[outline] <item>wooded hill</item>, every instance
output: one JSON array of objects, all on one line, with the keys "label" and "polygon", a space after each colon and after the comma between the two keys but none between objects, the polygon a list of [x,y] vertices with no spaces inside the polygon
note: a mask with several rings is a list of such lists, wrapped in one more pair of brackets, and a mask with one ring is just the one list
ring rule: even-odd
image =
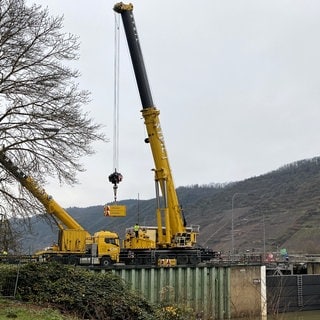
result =
[{"label": "wooded hill", "polygon": [[[234,247],[236,251],[252,250],[263,252],[265,246],[266,251],[277,251],[281,248],[286,248],[289,253],[297,252],[320,253],[320,234],[319,229],[320,207],[320,156],[312,159],[299,161],[282,167],[272,172],[238,182],[234,182],[224,185],[215,184],[203,186],[196,185],[177,188],[180,203],[183,207],[188,225],[200,225],[199,245],[227,252],[232,249],[231,233],[232,229],[232,206],[233,204],[234,238]],[[123,240],[126,227],[133,226],[137,221],[141,225],[155,225],[155,200],[136,200],[132,199],[120,202],[127,206],[127,217],[117,218],[104,217],[102,205],[85,208],[68,208],[67,211],[85,228],[92,233],[99,230],[109,230],[118,232]],[[51,245],[57,238],[57,228],[51,228],[39,219],[33,219],[33,234],[24,237],[24,251],[29,252]]]}]

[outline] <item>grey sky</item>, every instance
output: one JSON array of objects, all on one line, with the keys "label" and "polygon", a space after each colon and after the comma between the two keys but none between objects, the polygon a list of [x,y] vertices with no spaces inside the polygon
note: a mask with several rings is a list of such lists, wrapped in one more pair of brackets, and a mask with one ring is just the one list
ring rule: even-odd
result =
[{"label": "grey sky", "polygon": [[[320,2],[304,0],[246,0],[220,1],[136,0],[132,4],[148,75],[156,106],[161,112],[160,117],[176,187],[195,184],[236,181],[271,171],[285,164],[299,160],[318,156],[320,107],[320,51],[319,37],[320,25]],[[81,59],[74,65],[82,74],[80,86],[92,92],[92,100],[87,109],[95,120],[106,125],[105,132],[111,143],[95,145],[96,155],[82,160],[87,171],[79,175],[80,184],[71,188],[54,182],[45,187],[63,207],[104,204],[113,200],[112,186],[106,177],[113,172],[112,154],[113,106],[114,14],[112,8],[116,1],[104,0],[87,1],[81,0],[27,0],[46,6],[53,15],[64,15],[65,31],[78,35],[81,42]],[[125,177],[118,190],[119,199],[137,198],[146,199],[154,197],[153,162],[149,146],[144,144],[145,132],[140,112],[141,106],[125,38],[121,28],[120,145],[119,170]]]}]

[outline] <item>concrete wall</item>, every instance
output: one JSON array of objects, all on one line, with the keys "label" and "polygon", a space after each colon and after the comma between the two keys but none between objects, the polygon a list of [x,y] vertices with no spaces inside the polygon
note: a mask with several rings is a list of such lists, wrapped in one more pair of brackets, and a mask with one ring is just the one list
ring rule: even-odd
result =
[{"label": "concrete wall", "polygon": [[240,317],[249,317],[262,315],[266,316],[267,312],[266,299],[266,287],[265,266],[247,266],[231,266],[230,285],[230,294],[231,316],[235,318]]},{"label": "concrete wall", "polygon": [[307,274],[320,274],[320,262],[310,262],[308,263],[307,264]]}]

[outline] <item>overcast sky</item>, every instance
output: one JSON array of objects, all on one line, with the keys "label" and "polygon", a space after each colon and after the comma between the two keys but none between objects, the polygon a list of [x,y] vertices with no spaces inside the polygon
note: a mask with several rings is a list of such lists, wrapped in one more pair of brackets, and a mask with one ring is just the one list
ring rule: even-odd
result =
[{"label": "overcast sky", "polygon": [[[155,104],[160,111],[160,119],[176,187],[190,185],[238,181],[272,171],[285,164],[319,155],[320,83],[320,2],[316,0],[233,0],[228,1],[168,0],[137,0],[132,3],[145,62]],[[63,207],[101,205],[113,200],[112,184],[108,182],[108,175],[113,172],[113,95],[114,27],[115,15],[112,9],[116,1],[104,0],[26,0],[47,7],[52,15],[64,15],[64,31],[79,35],[81,44],[80,59],[74,66],[81,72],[80,86],[91,91],[91,103],[85,108],[96,121],[105,125],[103,130],[109,139],[109,144],[95,144],[96,155],[82,159],[86,172],[78,175],[80,183],[71,188],[53,183],[45,187]],[[148,199],[154,197],[153,162],[149,145],[144,144],[145,130],[140,111],[141,107],[139,96],[121,22],[120,101],[120,131],[119,170],[125,178],[119,186],[118,200],[132,198]]]}]

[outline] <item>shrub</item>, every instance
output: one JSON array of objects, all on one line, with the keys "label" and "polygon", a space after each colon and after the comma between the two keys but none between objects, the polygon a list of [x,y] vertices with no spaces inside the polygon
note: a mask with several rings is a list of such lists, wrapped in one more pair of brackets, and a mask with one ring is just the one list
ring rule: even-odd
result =
[{"label": "shrub", "polygon": [[29,264],[21,267],[18,288],[18,293],[21,299],[27,301],[39,304],[48,304],[53,305],[58,308],[63,312],[73,313],[79,317],[89,319],[120,320],[122,319],[149,320],[153,319],[154,310],[145,299],[129,290],[124,281],[110,273],[93,273],[77,267],[58,264]]},{"label": "shrub", "polygon": [[[68,313],[73,315],[80,319],[111,320],[185,320],[194,319],[194,314],[191,309],[185,306],[171,305],[166,305],[152,306],[140,295],[131,291],[126,283],[120,278],[110,273],[95,273],[78,267],[53,263],[29,263],[31,264],[21,265],[19,272],[19,278],[17,290],[17,297],[24,301],[47,307],[50,306],[59,310],[63,313]],[[17,266],[0,266],[0,288],[17,275]]]}]

